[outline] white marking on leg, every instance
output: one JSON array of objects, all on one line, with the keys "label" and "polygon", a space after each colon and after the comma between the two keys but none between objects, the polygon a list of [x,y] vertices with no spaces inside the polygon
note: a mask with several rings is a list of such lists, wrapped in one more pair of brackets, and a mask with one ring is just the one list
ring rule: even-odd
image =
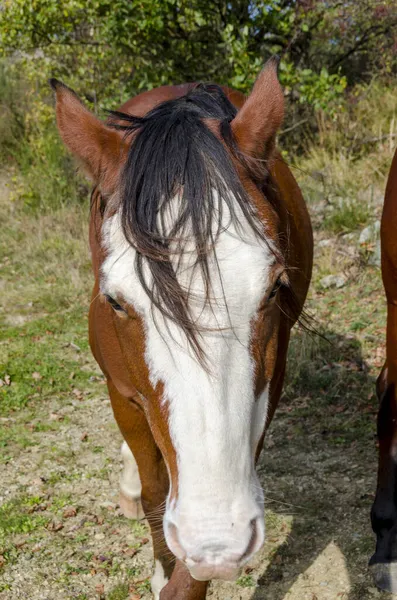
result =
[{"label": "white marking on leg", "polygon": [[130,499],[139,500],[141,496],[141,492],[142,488],[137,464],[132,452],[126,442],[124,440],[121,449],[121,454],[123,462],[123,467],[120,478],[120,488],[122,493]]},{"label": "white marking on leg", "polygon": [[124,440],[121,450],[121,454],[123,462],[123,467],[120,478],[120,507],[121,511],[126,518],[133,519],[139,519],[144,518],[144,514],[141,503],[141,490],[142,488],[137,464],[133,455],[126,442]]},{"label": "white marking on leg", "polygon": [[151,580],[151,587],[155,600],[159,600],[161,590],[165,587],[169,580],[165,575],[164,570],[160,561],[155,559],[155,568],[154,573]]}]

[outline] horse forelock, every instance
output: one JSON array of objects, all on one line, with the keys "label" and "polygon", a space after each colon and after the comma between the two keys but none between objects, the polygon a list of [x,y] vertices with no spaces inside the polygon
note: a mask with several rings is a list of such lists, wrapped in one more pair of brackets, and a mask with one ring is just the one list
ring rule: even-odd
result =
[{"label": "horse forelock", "polygon": [[[241,160],[233,138],[230,124],[237,112],[220,87],[213,85],[199,85],[184,96],[161,103],[143,117],[115,112],[111,113],[113,125],[132,138],[128,156],[121,176],[118,209],[122,231],[128,244],[136,250],[135,267],[140,283],[158,312],[181,328],[198,358],[203,361],[202,326],[191,308],[194,297],[189,281],[182,285],[180,274],[188,264],[193,274],[199,272],[204,288],[205,304],[211,305],[214,298],[214,272],[221,273],[217,260],[217,241],[221,232],[232,223],[238,235],[246,226],[260,240],[271,248],[265,225],[260,219],[236,169],[236,161]],[[220,123],[218,136],[208,124],[212,122]]]}]

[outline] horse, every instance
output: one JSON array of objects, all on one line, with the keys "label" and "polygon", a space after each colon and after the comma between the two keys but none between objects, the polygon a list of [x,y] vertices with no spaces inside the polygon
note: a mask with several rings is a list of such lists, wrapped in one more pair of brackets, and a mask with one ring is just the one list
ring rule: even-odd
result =
[{"label": "horse", "polygon": [[281,395],[291,328],[301,315],[311,277],[313,244],[311,224],[301,192],[291,172],[276,149],[275,138],[284,116],[284,95],[277,76],[277,60],[270,59],[260,73],[248,98],[233,89],[212,84],[186,84],[160,87],[135,96],[102,121],[90,112],[71,89],[55,79],[50,82],[55,92],[58,130],[68,149],[75,155],[94,184],[91,200],[90,243],[95,281],[89,315],[89,338],[93,354],[106,378],[113,412],[123,438],[120,507],[128,517],[138,518],[142,507],[151,529],[155,565],[151,591],[162,600],[204,600],[209,579],[235,580],[243,566],[262,546],[264,539],[264,495],[255,471],[264,436]]},{"label": "horse", "polygon": [[379,448],[378,478],[375,498],[371,511],[372,528],[376,536],[376,550],[370,560],[370,566],[377,586],[393,593],[397,593],[397,421],[397,151],[396,149],[388,178],[381,222],[381,262],[382,276],[387,303],[386,358],[376,385],[379,402],[377,429]]}]

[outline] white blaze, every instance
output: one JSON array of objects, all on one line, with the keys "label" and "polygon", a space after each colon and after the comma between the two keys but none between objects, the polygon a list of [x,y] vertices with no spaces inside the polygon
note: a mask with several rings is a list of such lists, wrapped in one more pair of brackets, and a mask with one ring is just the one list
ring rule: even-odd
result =
[{"label": "white blaze", "polygon": [[145,357],[152,385],[162,382],[164,386],[163,401],[168,403],[170,435],[177,455],[179,485],[177,506],[168,507],[167,513],[178,512],[180,521],[195,521],[195,527],[203,529],[201,522],[214,522],[214,537],[225,519],[238,520],[243,512],[253,511],[261,497],[258,491],[253,459],[255,446],[263,430],[268,400],[268,387],[257,401],[254,396],[254,363],[250,350],[251,330],[259,305],[269,284],[269,270],[274,261],[273,255],[266,244],[255,235],[236,203],[236,213],[241,225],[236,231],[225,205],[223,217],[225,231],[221,232],[216,244],[217,266],[214,254],[209,256],[213,302],[211,306],[203,306],[204,286],[200,269],[191,269],[196,255],[189,247],[182,268],[178,272],[179,283],[192,291],[191,311],[199,325],[208,329],[202,333],[201,342],[209,369],[200,365],[189,346],[184,333],[175,323],[165,321],[159,311],[152,306],[138,279],[135,269],[136,252],[125,240],[117,213],[104,224],[104,237],[108,254],[102,268],[101,291],[115,297],[119,294],[141,315],[145,329]]}]

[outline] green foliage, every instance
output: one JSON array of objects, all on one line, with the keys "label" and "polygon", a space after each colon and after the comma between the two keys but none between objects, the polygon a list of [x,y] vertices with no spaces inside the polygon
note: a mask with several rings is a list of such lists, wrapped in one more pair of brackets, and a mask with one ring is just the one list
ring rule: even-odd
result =
[{"label": "green foliage", "polygon": [[128,598],[129,592],[129,586],[128,582],[122,582],[124,583],[117,584],[107,595],[107,600],[125,600]]},{"label": "green foliage", "polygon": [[47,523],[48,518],[38,514],[31,514],[30,509],[41,502],[41,499],[34,497],[24,497],[4,503],[0,507],[0,542],[4,541],[11,534],[15,534],[30,533]]},{"label": "green foliage", "polygon": [[374,72],[391,78],[397,68],[394,33],[397,23],[397,8],[394,0],[364,0],[359,3],[355,0],[274,0],[264,3],[259,0],[163,0],[159,2],[148,0],[7,0],[0,11],[0,54],[4,61],[0,69],[0,147],[0,157],[15,160],[19,171],[17,195],[28,206],[34,209],[47,210],[86,199],[87,188],[75,175],[74,165],[61,144],[55,131],[52,101],[47,79],[52,76],[64,80],[86,100],[94,111],[103,117],[104,109],[114,108],[138,92],[165,84],[204,80],[227,84],[247,93],[265,60],[275,54],[281,55],[280,78],[290,105],[285,127],[289,134],[283,140],[289,148],[303,149],[302,123],[311,134],[319,130],[314,114],[328,114],[333,120],[348,110],[344,101],[347,89],[359,82],[371,80]]},{"label": "green foliage", "polygon": [[19,170],[14,192],[23,202],[26,207],[43,211],[84,201],[88,193],[88,187],[82,176],[78,176],[76,164],[72,157],[63,144],[56,129],[52,124],[45,126],[39,123],[33,134],[28,138],[23,138],[14,153]]},{"label": "green foliage", "polygon": [[27,109],[27,105],[24,93],[24,85],[17,71],[11,80],[9,76],[5,63],[0,63],[0,158],[5,162],[15,151],[18,144],[23,137],[25,127],[24,120],[24,115]]},{"label": "green foliage", "polygon": [[337,205],[333,207],[324,220],[324,228],[328,229],[334,233],[344,233],[356,230],[364,226],[368,223],[372,213],[371,206],[366,202],[348,199],[342,199]]},{"label": "green foliage", "polygon": [[[262,63],[276,52],[283,55],[282,83],[304,102],[326,106],[345,87],[345,80],[337,68],[330,71],[326,60],[318,59],[313,51],[323,40],[325,25],[330,9],[329,2],[288,1],[274,0],[268,2],[235,0],[217,2],[205,0],[164,0],[158,3],[151,0],[89,0],[38,0],[28,3],[23,0],[13,0],[6,3],[0,14],[0,36],[2,52],[5,56],[22,49],[25,54],[19,60],[34,80],[42,81],[50,75],[66,78],[70,84],[91,97],[95,106],[103,107],[107,103],[115,105],[140,90],[164,84],[201,79],[228,83],[247,93]],[[340,14],[336,8],[331,7],[335,18]]]},{"label": "green foliage", "polygon": [[21,199],[26,207],[43,211],[83,201],[87,198],[88,186],[82,176],[76,176],[76,164],[62,143],[56,129],[52,104],[48,102],[46,85],[43,93],[35,93],[36,86],[29,80],[28,73],[19,69],[19,64],[4,61],[0,62],[0,158],[3,163],[17,167],[14,190],[15,197]]},{"label": "green foliage", "polygon": [[247,588],[251,587],[255,587],[255,582],[252,576],[250,575],[243,575],[237,579],[236,584],[241,587]]}]

